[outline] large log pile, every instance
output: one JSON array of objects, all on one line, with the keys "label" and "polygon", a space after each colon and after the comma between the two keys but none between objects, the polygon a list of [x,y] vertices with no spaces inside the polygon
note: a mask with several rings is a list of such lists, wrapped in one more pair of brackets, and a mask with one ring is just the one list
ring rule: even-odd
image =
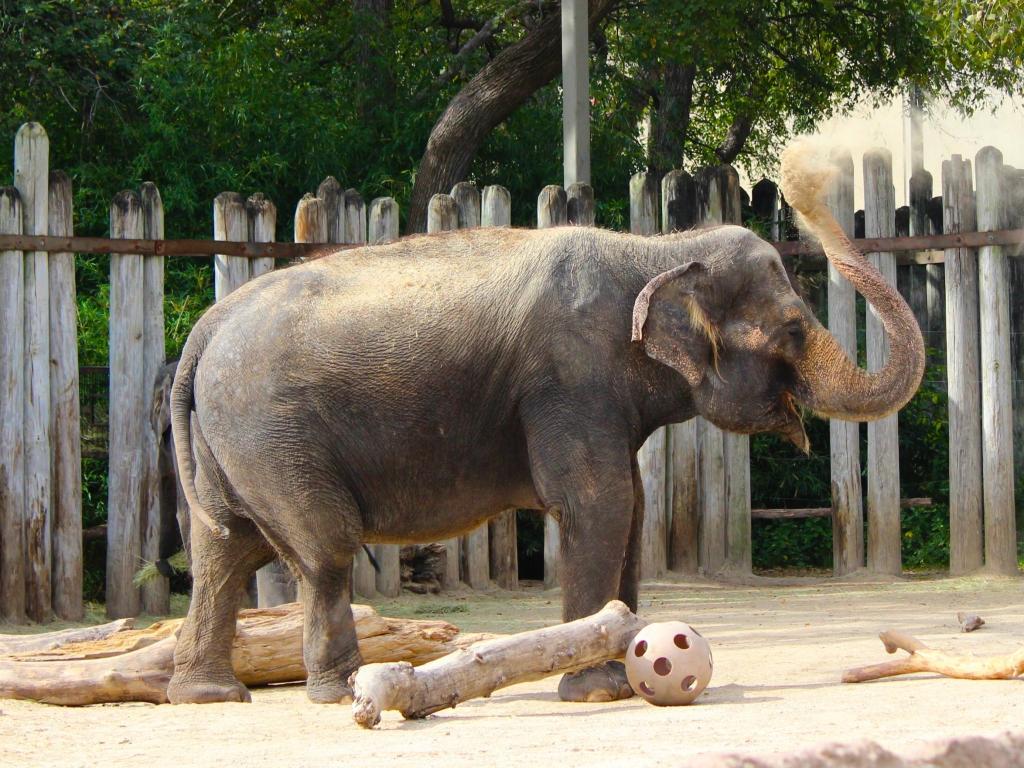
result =
[{"label": "large log pile", "polygon": [[[38,636],[0,636],[0,698],[22,698],[53,704],[76,705],[129,701],[167,703],[166,689],[173,670],[173,652],[181,619],[161,622],[137,631],[123,621],[97,627]],[[236,676],[248,686],[304,681],[306,675],[302,660],[302,606],[294,603],[271,608],[240,611],[232,658]],[[482,639],[485,635],[461,634],[456,626],[440,620],[416,620],[382,617],[366,605],[353,605],[359,647],[366,663],[404,661],[416,665],[431,661]]]}]

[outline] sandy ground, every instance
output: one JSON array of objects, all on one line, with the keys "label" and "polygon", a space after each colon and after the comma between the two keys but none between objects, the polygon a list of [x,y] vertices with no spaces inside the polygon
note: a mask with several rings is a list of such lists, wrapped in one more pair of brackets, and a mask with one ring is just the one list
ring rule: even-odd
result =
[{"label": "sandy ground", "polygon": [[[61,708],[19,701],[0,701],[0,766],[192,765],[243,766],[309,766],[354,764],[433,766],[549,765],[552,759],[566,766],[685,765],[692,756],[727,751],[759,753],[798,749],[825,741],[871,739],[895,751],[917,741],[950,736],[1024,730],[1024,681],[960,681],[925,675],[854,685],[838,683],[842,669],[886,659],[876,633],[884,628],[902,628],[935,647],[984,655],[1012,653],[1024,638],[1023,584],[1020,580],[975,578],[887,582],[801,582],[785,586],[765,579],[756,586],[731,586],[701,582],[647,584],[640,609],[647,619],[683,619],[693,624],[711,641],[715,656],[715,679],[695,706],[658,709],[637,698],[609,704],[567,704],[557,700],[557,678],[506,688],[487,700],[476,700],[420,721],[403,721],[397,713],[387,713],[379,729],[366,732],[353,724],[348,706],[319,706],[308,703],[300,686],[254,690],[252,705],[161,706],[132,704]],[[558,621],[559,595],[527,589],[526,593],[405,598],[376,604],[382,614],[444,617],[468,631],[508,632],[538,627]],[[960,634],[955,619],[957,610],[977,612],[989,623],[976,633]]]}]

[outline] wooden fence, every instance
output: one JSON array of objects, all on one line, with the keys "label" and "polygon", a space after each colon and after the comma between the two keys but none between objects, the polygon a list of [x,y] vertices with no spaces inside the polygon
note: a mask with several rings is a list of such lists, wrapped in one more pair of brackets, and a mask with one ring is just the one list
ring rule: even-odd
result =
[{"label": "wooden fence", "polygon": [[[0,614],[8,621],[82,617],[81,461],[73,248],[94,250],[98,242],[110,251],[110,397],[107,553],[107,612],[113,617],[168,610],[168,582],[160,577],[140,591],[131,580],[138,567],[158,553],[157,435],[149,413],[156,372],[163,363],[163,254],[212,252],[204,241],[163,241],[164,210],[154,184],[117,194],[110,207],[110,240],[72,238],[71,182],[65,174],[48,169],[48,140],[40,125],[24,125],[15,139],[15,186],[0,189],[0,236],[6,249],[0,251]],[[1019,455],[1024,445],[1024,269],[1005,244],[1024,242],[1024,173],[1004,165],[997,149],[985,148],[972,164],[957,155],[942,164],[942,197],[932,197],[930,176],[915,175],[909,209],[895,210],[891,158],[886,150],[869,151],[863,159],[865,209],[854,212],[852,157],[842,152],[828,203],[846,232],[868,246],[893,250],[870,253],[873,263],[907,296],[931,345],[938,346],[949,371],[950,572],[1017,573],[1013,480],[1015,435]],[[830,516],[837,575],[865,568],[884,575],[900,573],[900,509],[919,500],[901,499],[896,415],[867,426],[867,468],[860,471],[860,425],[835,421],[830,424],[831,508],[751,509],[749,441],[699,419],[657,430],[638,452],[647,507],[642,534],[642,578],[675,573],[743,574],[751,571],[751,519]],[[747,199],[734,168],[719,165],[694,172],[670,171],[660,181],[640,172],[629,181],[630,231],[646,237],[708,223],[741,223],[746,204],[776,241],[790,229],[788,210],[772,181],[760,181]],[[224,192],[213,201],[216,299],[275,266],[273,257],[290,250],[275,241],[277,210],[264,196]],[[295,207],[295,243],[375,244],[398,238],[399,210],[393,198],[377,198],[367,208],[360,194],[329,177]],[[444,587],[517,587],[516,515],[511,510],[470,534],[444,542],[448,555]],[[506,188],[463,183],[429,201],[428,231],[510,224],[511,198]],[[588,185],[546,186],[537,199],[537,227],[595,224],[594,192]],[[354,564],[353,590],[365,599],[401,592],[398,546],[376,545],[377,571],[362,551]],[[857,315],[853,287],[829,266],[827,287],[828,325],[851,355],[857,356]],[[281,564],[272,564],[257,575],[261,603],[270,604],[294,598],[294,587]],[[885,335],[873,311],[867,315],[866,349],[868,368],[880,369],[887,353]],[[558,584],[558,527],[548,516],[544,536],[544,585]],[[814,252],[809,244],[776,242],[781,254]],[[813,256],[802,257],[804,270],[824,263]]]}]

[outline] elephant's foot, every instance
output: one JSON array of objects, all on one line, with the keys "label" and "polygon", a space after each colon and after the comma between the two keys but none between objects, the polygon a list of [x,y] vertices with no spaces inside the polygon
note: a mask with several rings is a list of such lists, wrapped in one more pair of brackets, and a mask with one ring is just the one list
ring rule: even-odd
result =
[{"label": "elephant's foot", "polygon": [[222,676],[204,679],[194,675],[186,679],[181,679],[176,675],[171,679],[167,692],[168,700],[173,704],[198,703],[232,702],[247,703],[251,702],[251,696],[247,688],[236,679],[227,680]]},{"label": "elephant's foot", "polygon": [[354,667],[349,673],[329,672],[310,673],[307,678],[306,685],[307,696],[311,702],[324,704],[343,703],[350,703],[353,698],[353,693],[348,681],[350,674],[356,672]]},{"label": "elephant's foot", "polygon": [[618,661],[611,661],[563,676],[558,687],[559,696],[563,701],[580,702],[605,702],[628,698],[635,695],[627,680],[624,664]]}]

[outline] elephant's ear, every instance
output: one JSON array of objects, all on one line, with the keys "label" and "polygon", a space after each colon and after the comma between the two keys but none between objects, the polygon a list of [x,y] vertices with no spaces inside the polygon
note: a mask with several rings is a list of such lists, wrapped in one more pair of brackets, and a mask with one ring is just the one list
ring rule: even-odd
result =
[{"label": "elephant's ear", "polygon": [[715,365],[717,352],[717,336],[714,325],[700,303],[707,281],[707,269],[699,262],[689,262],[657,275],[644,287],[635,300],[632,321],[632,341],[643,342],[645,350],[649,356],[675,369],[684,376],[691,386],[697,386],[703,378],[707,363]]}]

